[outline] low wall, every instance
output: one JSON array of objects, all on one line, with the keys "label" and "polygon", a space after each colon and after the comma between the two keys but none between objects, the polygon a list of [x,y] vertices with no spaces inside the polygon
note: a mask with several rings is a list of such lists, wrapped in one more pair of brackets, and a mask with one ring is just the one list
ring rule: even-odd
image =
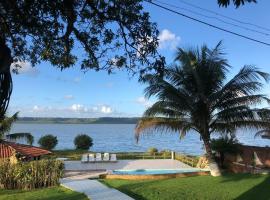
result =
[{"label": "low wall", "polygon": [[[252,146],[240,145],[239,150],[240,148],[241,153],[238,154],[240,155],[225,155],[225,160],[224,162],[227,166],[230,171],[236,173],[254,173],[258,168],[256,167],[270,168],[270,147],[262,147]],[[257,156],[259,161],[262,164],[254,164],[256,163],[254,157],[254,152],[255,152]]]},{"label": "low wall", "polygon": [[207,171],[202,171],[198,172],[191,172],[185,173],[169,174],[165,174],[147,175],[127,175],[109,174],[101,175],[100,178],[109,179],[114,179],[131,180],[152,180],[165,179],[174,178],[185,177],[198,176],[202,176],[209,175],[209,172]]},{"label": "low wall", "polygon": [[[238,155],[226,155],[225,158],[225,163],[239,162],[248,165],[254,165],[254,153],[255,151],[259,159],[263,166],[268,167],[270,168],[270,147],[262,147],[252,146],[240,145],[239,150],[240,148],[241,153],[237,156]],[[240,161],[239,159],[240,157]]]}]

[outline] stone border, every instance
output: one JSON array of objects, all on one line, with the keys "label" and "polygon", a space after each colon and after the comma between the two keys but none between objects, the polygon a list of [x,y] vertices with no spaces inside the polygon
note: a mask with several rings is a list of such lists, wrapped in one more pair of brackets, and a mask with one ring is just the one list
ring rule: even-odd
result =
[{"label": "stone border", "polygon": [[100,178],[105,179],[114,179],[131,180],[155,180],[164,179],[175,178],[184,177],[199,176],[203,176],[210,175],[210,172],[208,171],[201,171],[199,172],[189,172],[183,173],[165,174],[159,174],[141,175],[128,175],[110,174],[106,174],[100,175]]}]

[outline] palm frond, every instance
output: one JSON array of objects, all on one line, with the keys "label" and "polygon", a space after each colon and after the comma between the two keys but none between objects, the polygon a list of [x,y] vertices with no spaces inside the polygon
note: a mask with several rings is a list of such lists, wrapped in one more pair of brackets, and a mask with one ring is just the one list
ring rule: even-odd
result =
[{"label": "palm frond", "polygon": [[179,132],[181,137],[186,135],[189,130],[193,129],[200,133],[206,145],[209,141],[211,134],[217,132],[224,135],[229,134],[233,134],[239,128],[252,128],[266,130],[270,130],[270,109],[266,108],[255,108],[263,102],[270,104],[270,99],[265,95],[260,93],[263,87],[263,81],[269,81],[269,74],[262,72],[254,66],[250,65],[245,65],[233,78],[226,82],[226,75],[231,67],[228,62],[224,57],[222,46],[222,42],[220,42],[212,50],[205,45],[200,48],[178,49],[174,65],[165,69],[163,78],[156,75],[151,75],[147,76],[146,81],[148,85],[145,90],[146,97],[156,96],[157,102],[147,109],[144,114],[144,118],[140,120],[136,127],[136,138],[145,130],[151,129],[163,131],[175,131]]},{"label": "palm frond", "polygon": [[270,139],[270,129],[263,129],[265,130],[261,130],[257,132],[256,133],[254,137],[255,138],[260,136],[261,137],[265,137],[269,139]]},{"label": "palm frond", "polygon": [[161,116],[174,117],[174,118],[178,117],[182,117],[186,116],[187,118],[187,113],[185,112],[187,109],[185,105],[181,104],[175,104],[174,102],[164,101],[158,101],[156,102],[144,112],[144,117],[150,117]]},{"label": "palm frond", "polygon": [[136,126],[135,131],[135,137],[138,142],[139,136],[143,133],[148,133],[145,131],[154,131],[156,130],[162,132],[168,132],[166,131],[174,132],[178,132],[180,133],[183,129],[185,127],[190,123],[189,121],[185,119],[169,118],[161,117],[149,118],[145,117],[145,118],[140,119]]},{"label": "palm frond", "polygon": [[12,125],[18,118],[18,112],[16,113],[12,116],[11,117],[7,117],[3,118],[0,122],[0,139],[3,138],[4,134],[9,131],[10,131]]},{"label": "palm frond", "polygon": [[31,145],[33,144],[34,140],[34,138],[31,133],[11,133],[13,134],[8,134],[6,135],[6,139],[14,141],[16,141],[20,139],[26,139],[27,143]]}]

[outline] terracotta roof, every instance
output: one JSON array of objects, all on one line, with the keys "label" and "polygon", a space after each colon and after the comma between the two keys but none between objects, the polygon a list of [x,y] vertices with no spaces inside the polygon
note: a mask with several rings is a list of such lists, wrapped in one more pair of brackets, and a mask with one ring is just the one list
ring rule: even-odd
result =
[{"label": "terracotta roof", "polygon": [[0,158],[7,158],[13,155],[15,151],[13,148],[4,143],[0,143]]},{"label": "terracotta roof", "polygon": [[34,157],[48,154],[52,153],[50,151],[37,147],[28,145],[20,144],[11,142],[3,141],[1,142],[0,143],[0,158],[7,158],[14,154],[14,152],[16,152],[29,157]]}]

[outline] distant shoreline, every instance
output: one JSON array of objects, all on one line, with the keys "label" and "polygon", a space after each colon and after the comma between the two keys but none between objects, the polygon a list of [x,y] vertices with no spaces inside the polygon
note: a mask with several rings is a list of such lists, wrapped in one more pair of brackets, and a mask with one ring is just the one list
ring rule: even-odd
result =
[{"label": "distant shoreline", "polygon": [[135,124],[137,123],[139,119],[138,117],[128,118],[103,117],[99,118],[45,118],[27,117],[20,117],[16,122],[16,123],[25,124]]}]

